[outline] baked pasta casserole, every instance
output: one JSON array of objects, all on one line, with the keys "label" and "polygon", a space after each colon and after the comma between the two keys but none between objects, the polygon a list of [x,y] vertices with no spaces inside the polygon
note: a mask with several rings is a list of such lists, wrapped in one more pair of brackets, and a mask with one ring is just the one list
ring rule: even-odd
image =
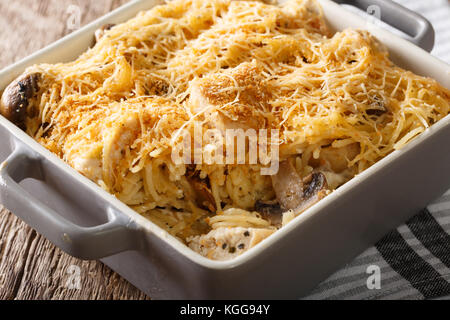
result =
[{"label": "baked pasta casserole", "polygon": [[[402,147],[450,112],[450,91],[431,79],[417,75],[393,65],[385,47],[366,31],[350,29],[334,33],[327,27],[318,3],[310,0],[289,0],[279,4],[256,1],[209,0],[173,0],[140,14],[123,24],[105,26],[95,33],[95,44],[74,62],[34,65],[6,88],[2,95],[1,112],[41,144],[81,173],[203,256],[217,260],[230,259],[244,252],[273,233],[337,188],[388,154]],[[223,161],[210,161],[237,149],[235,142],[243,132],[245,136],[241,162],[234,156]],[[249,132],[265,133],[266,143],[252,149]],[[253,161],[263,148],[276,162],[276,171],[263,173],[273,164],[260,157]],[[181,144],[188,152],[183,161],[175,161],[174,149]],[[239,134],[226,140],[228,129]],[[198,138],[198,131],[201,139],[184,140],[187,135]]]}]

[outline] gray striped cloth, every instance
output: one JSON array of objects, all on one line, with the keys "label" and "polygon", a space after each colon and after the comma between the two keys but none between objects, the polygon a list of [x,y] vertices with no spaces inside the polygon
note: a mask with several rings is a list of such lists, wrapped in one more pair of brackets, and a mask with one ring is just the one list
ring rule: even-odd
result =
[{"label": "gray striped cloth", "polygon": [[[303,299],[450,299],[450,189],[441,197],[397,229],[392,231],[388,234],[374,246],[368,249],[350,263],[323,282],[309,295]],[[395,0],[403,5],[424,15],[434,26],[436,33],[435,47],[431,54],[450,64],[450,2],[446,0]]]}]

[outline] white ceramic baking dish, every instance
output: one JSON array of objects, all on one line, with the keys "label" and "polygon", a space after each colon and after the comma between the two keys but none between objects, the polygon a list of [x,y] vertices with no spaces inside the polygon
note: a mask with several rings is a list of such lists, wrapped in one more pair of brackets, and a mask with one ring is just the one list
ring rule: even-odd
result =
[{"label": "white ceramic baking dish", "polygon": [[[153,298],[297,298],[307,293],[318,283],[395,227],[442,193],[450,186],[450,117],[448,116],[433,126],[404,148],[389,155],[309,209],[289,224],[247,252],[230,261],[211,261],[197,254],[151,222],[145,219],[70,167],[0,115],[0,135],[2,143],[0,154],[0,201],[10,210],[63,250],[74,256],[84,259],[99,259]],[[337,30],[349,27],[368,29],[387,45],[396,64],[420,74],[433,77],[446,87],[450,87],[450,67],[414,44],[376,27],[331,1],[321,0],[321,4],[330,26]],[[139,11],[153,7],[157,2],[150,0],[133,1],[44,49],[0,72],[0,90],[32,64],[44,62],[52,63],[73,60],[91,45],[95,29],[106,23],[119,23],[131,18]],[[410,39],[430,50],[433,42],[432,30],[427,23],[415,16],[407,16],[401,24],[410,31]],[[359,5],[371,4],[365,0],[357,1]],[[398,21],[392,14],[388,14],[391,20]],[[385,1],[375,0],[380,5],[385,5]]]}]

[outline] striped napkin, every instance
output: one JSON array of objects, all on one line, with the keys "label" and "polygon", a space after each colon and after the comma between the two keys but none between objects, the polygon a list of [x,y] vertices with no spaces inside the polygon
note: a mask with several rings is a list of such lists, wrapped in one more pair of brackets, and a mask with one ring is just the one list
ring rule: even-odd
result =
[{"label": "striped napkin", "polygon": [[[323,282],[309,295],[303,299],[450,299],[450,189],[441,197],[397,229],[392,231],[372,247],[368,249],[350,263]],[[407,7],[418,12],[427,18],[434,26],[436,33],[435,47],[431,53],[446,62],[450,64],[450,0],[394,0]]]}]

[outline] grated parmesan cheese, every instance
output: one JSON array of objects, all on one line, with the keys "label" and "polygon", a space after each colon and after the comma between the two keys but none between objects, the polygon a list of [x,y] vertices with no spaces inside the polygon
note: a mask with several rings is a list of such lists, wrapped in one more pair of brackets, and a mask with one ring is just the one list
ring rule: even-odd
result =
[{"label": "grated parmesan cheese", "polygon": [[[206,234],[211,228],[236,227],[270,227],[268,221],[251,213],[252,208],[257,200],[270,200],[275,197],[269,178],[258,174],[259,165],[198,164],[194,166],[176,165],[170,159],[171,148],[180,136],[181,129],[192,130],[194,124],[209,128],[215,125],[221,128],[260,128],[280,130],[280,159],[294,158],[297,170],[303,178],[317,168],[324,169],[337,186],[411,140],[450,112],[450,92],[432,79],[419,76],[393,65],[384,46],[366,31],[346,30],[332,34],[326,25],[320,8],[314,0],[291,0],[279,5],[255,1],[210,0],[175,0],[139,14],[134,18],[105,31],[103,37],[90,49],[73,62],[32,66],[25,72],[41,74],[38,97],[29,105],[26,132],[47,148],[130,206],[184,241],[190,237]],[[200,179],[209,179],[212,200],[208,210],[195,202],[195,189],[190,182],[192,172],[199,172]],[[282,217],[286,223],[294,218],[290,212]],[[234,214],[221,214],[227,207]]]}]

